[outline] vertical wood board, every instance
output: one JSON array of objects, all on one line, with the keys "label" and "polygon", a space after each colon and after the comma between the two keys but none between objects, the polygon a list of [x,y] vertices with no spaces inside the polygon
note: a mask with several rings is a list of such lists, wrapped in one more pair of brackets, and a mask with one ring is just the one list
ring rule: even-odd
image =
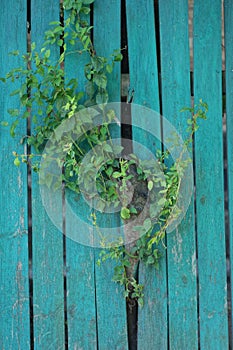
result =
[{"label": "vertical wood board", "polygon": [[[9,129],[0,125],[0,145],[1,149],[0,160],[1,167],[0,174],[0,207],[1,211],[0,220],[0,319],[1,326],[0,329],[0,348],[12,350],[17,349],[30,349],[30,330],[28,266],[27,189],[27,170],[25,166],[21,164],[18,168],[14,165],[14,158],[11,152],[15,151],[20,154],[24,153],[24,147],[20,142],[21,137],[26,134],[26,120],[20,122],[16,130],[16,134],[15,138],[10,137]],[[12,69],[23,65],[22,60],[18,57],[8,55],[11,51],[19,50],[22,55],[26,50],[26,1],[22,0],[16,2],[11,0],[3,3],[1,7],[0,20],[2,27],[0,38],[0,76],[4,77],[6,73]],[[14,119],[7,112],[8,109],[20,108],[17,100],[17,96],[11,97],[11,92],[19,88],[21,83],[18,79],[13,82],[8,82],[5,86],[1,81],[0,86],[0,122],[8,122],[10,126]]]},{"label": "vertical wood board", "polygon": [[[75,194],[66,189],[66,200],[67,202],[65,210],[66,248],[66,273],[67,287],[66,296],[67,300],[68,344],[68,349],[87,349],[85,348],[97,349],[97,333],[95,283],[95,269],[94,248],[83,245],[78,238],[79,236],[80,227],[74,227],[73,221],[71,216],[67,209],[67,205],[70,205],[75,215],[86,223],[90,218],[91,210],[85,202],[80,196],[78,201],[72,200],[75,196]],[[78,79],[78,85],[77,92],[84,92],[87,81],[84,74],[84,70],[85,64],[89,62],[89,58],[87,53],[78,54],[78,51],[83,48],[78,40],[73,47],[66,38],[67,50],[68,54],[65,59],[65,79],[67,83],[71,79]],[[69,15],[69,11],[65,12],[65,19]],[[89,14],[84,19],[90,21]],[[86,235],[90,235],[87,229]],[[75,52],[71,54],[68,52]]]},{"label": "vertical wood board", "polygon": [[[183,220],[173,232],[167,233],[168,284],[168,313],[169,343],[170,349],[183,349],[188,348],[197,349],[198,345],[198,335],[196,287],[196,255],[194,221],[194,211],[193,200],[191,199],[190,207]],[[175,127],[177,132],[185,139],[186,135],[188,114],[180,113],[180,108],[191,106],[190,77],[189,46],[188,27],[188,1],[159,1],[160,27],[161,71],[162,101],[162,106],[163,116]],[[167,130],[163,130],[164,136]]]},{"label": "vertical wood board", "polygon": [[[232,284],[233,258],[233,136],[233,107],[232,103],[233,99],[233,39],[233,3],[229,0],[224,1],[224,8],[225,40],[225,44],[226,80],[226,126],[227,148],[227,164],[228,186],[228,199],[229,221],[229,241],[230,264],[229,264],[231,279]],[[233,301],[233,292],[231,287],[231,306]],[[231,322],[233,318],[233,311],[231,308]],[[232,343],[232,332],[230,335]]]},{"label": "vertical wood board", "polygon": [[[40,190],[38,174],[32,172],[32,255],[33,277],[33,311],[34,333],[34,345],[35,349],[41,349],[50,348],[65,349],[64,312],[64,291],[63,268],[63,238],[62,234],[51,221],[43,205]],[[33,0],[31,4],[31,16],[32,20],[31,27],[31,41],[36,43],[36,49],[40,52],[44,39],[44,32],[50,28],[49,23],[52,21],[59,21],[59,2],[49,1],[44,2]],[[51,60],[57,60],[59,53],[59,49],[51,49]],[[36,113],[38,107],[34,104],[32,112]],[[57,203],[60,208],[62,203]]]},{"label": "vertical wood board", "polygon": [[[98,325],[98,345],[100,349],[107,349],[112,348],[120,350],[128,349],[127,328],[126,306],[123,294],[124,289],[112,281],[114,270],[114,263],[109,260],[95,267],[97,321]],[[109,58],[113,54],[114,50],[119,50],[121,47],[120,35],[121,21],[121,2],[112,0],[104,0],[94,2],[94,36],[93,34],[94,45],[97,55]],[[121,67],[120,62],[116,62],[112,73],[107,76],[108,81],[107,88],[109,96],[109,102],[120,102],[121,82]],[[109,215],[97,213],[97,224],[103,227],[107,226],[111,228],[116,227],[115,230],[122,232],[120,228],[121,222],[120,223],[119,213]],[[117,126],[111,129],[111,134],[113,138],[120,138],[120,130]],[[95,254],[96,262],[99,257],[100,249],[96,249]],[[119,109],[117,105],[115,111],[119,119]]]},{"label": "vertical wood board", "polygon": [[228,349],[228,343],[226,265],[224,215],[223,157],[222,126],[222,85],[221,38],[221,1],[201,1],[197,0],[194,4],[194,88],[195,102],[201,99],[207,103],[209,108],[207,121],[200,121],[200,127],[195,138],[195,160],[196,182],[196,204],[197,226],[198,258],[199,286],[200,348],[207,348]]},{"label": "vertical wood board", "polygon": [[[132,93],[133,90],[132,118],[133,134],[133,140],[139,143],[155,155],[157,149],[160,148],[160,141],[153,136],[158,127],[160,135],[160,122],[158,113],[158,120],[153,120],[155,113],[145,113],[149,117],[143,119],[143,115],[139,114],[137,105],[141,105],[151,109],[159,113],[160,110],[157,61],[154,10],[154,5],[153,1],[147,1],[144,7],[139,2],[127,0],[126,5],[127,29],[129,57],[130,89]],[[156,271],[141,264],[139,268],[139,282],[144,285],[144,298],[145,304],[143,308],[139,309],[138,318],[138,349],[144,349],[145,345],[149,348],[167,348],[167,301],[166,278],[166,255],[163,251],[163,255],[160,261],[160,270]],[[143,158],[143,151],[139,152],[138,156]],[[143,126],[137,128],[135,124]]]}]

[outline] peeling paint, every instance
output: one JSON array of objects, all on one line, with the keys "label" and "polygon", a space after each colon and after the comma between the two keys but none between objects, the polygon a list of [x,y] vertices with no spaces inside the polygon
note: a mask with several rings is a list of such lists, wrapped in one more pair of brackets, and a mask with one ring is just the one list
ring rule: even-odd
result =
[{"label": "peeling paint", "polygon": [[194,277],[195,275],[195,278],[197,274],[196,263],[196,253],[194,252],[192,256],[192,273]]},{"label": "peeling paint", "polygon": [[183,240],[181,235],[178,230],[176,230],[175,243],[172,249],[172,253],[174,257],[174,261],[177,263],[179,263],[181,262],[183,257],[182,254],[182,244]]}]

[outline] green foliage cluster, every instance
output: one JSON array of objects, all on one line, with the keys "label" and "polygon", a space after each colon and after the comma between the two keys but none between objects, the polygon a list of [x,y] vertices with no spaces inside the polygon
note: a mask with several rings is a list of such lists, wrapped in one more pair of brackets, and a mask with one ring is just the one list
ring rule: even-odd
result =
[{"label": "green foliage cluster", "polygon": [[[22,56],[23,61],[21,66],[12,70],[1,80],[14,82],[17,78],[22,82],[19,88],[11,93],[12,96],[18,96],[20,108],[7,110],[13,119],[10,128],[10,133],[14,138],[19,120],[30,118],[31,135],[25,135],[24,139],[34,152],[27,155],[14,153],[15,158],[14,162],[17,167],[23,162],[29,164],[34,170],[39,171],[39,164],[33,160],[43,151],[46,143],[54,131],[57,141],[63,138],[57,127],[65,120],[70,120],[70,132],[66,136],[62,151],[66,154],[63,165],[62,181],[68,189],[80,193],[80,183],[76,180],[81,176],[83,188],[88,194],[91,184],[88,179],[92,179],[91,172],[100,166],[96,179],[96,185],[99,197],[104,201],[99,203],[99,207],[103,212],[107,203],[119,207],[121,219],[127,223],[139,216],[145,203],[145,198],[149,198],[151,203],[148,214],[143,223],[133,228],[137,238],[133,244],[125,246],[119,237],[119,244],[111,245],[103,241],[103,249],[97,264],[112,258],[116,263],[113,276],[114,281],[125,286],[124,296],[128,299],[136,299],[139,305],[143,306],[143,286],[138,283],[135,272],[130,271],[132,266],[137,266],[140,261],[146,265],[158,268],[160,253],[158,247],[159,242],[163,241],[171,213],[173,217],[179,214],[178,208],[174,209],[179,191],[181,176],[190,160],[184,160],[182,152],[177,160],[166,162],[169,157],[169,151],[158,152],[156,162],[141,161],[135,154],[120,156],[124,147],[113,145],[111,141],[111,134],[109,126],[116,116],[113,110],[105,110],[104,106],[108,101],[107,83],[111,76],[114,65],[122,60],[122,54],[120,50],[115,50],[109,58],[98,56],[93,45],[91,38],[92,27],[85,18],[90,12],[90,5],[95,0],[64,0],[62,5],[67,16],[61,21],[52,22],[50,28],[45,34],[45,41],[42,48],[38,51],[35,43],[32,43],[30,51]],[[90,58],[84,68],[84,72],[87,82],[85,91],[80,91],[77,78],[67,79],[64,68],[66,58],[73,54],[86,55]],[[188,121],[188,136],[185,142],[185,150],[192,142],[194,133],[198,127],[197,122],[198,118],[206,119],[207,105],[201,101],[197,107],[184,109],[190,113],[191,117]],[[104,120],[101,126],[91,127],[93,119],[85,113],[83,119],[81,114],[80,120],[74,119],[75,114],[95,104],[102,105]],[[80,165],[85,155],[91,148],[95,156],[90,162],[90,166],[80,170]],[[143,193],[139,193],[140,205],[134,196],[129,201],[129,189],[131,185],[134,189],[134,195],[138,189],[143,189]],[[92,216],[94,226],[98,227],[95,212]],[[77,140],[74,136],[74,129],[78,135],[81,131],[82,137]],[[118,153],[119,157],[112,159],[109,154]],[[47,185],[51,187],[52,179],[46,178]],[[101,145],[100,153],[95,151],[97,145]],[[18,56],[20,52],[16,51],[11,54]],[[163,177],[159,175],[162,171]]]}]

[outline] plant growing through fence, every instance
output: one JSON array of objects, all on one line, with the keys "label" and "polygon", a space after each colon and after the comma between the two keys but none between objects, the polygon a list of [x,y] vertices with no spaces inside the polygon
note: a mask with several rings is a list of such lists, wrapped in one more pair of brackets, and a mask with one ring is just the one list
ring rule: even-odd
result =
[{"label": "plant growing through fence", "polygon": [[[168,150],[157,152],[157,161],[145,162],[133,153],[124,156],[123,147],[113,145],[110,125],[116,118],[115,111],[104,108],[108,101],[107,84],[115,65],[122,60],[121,50],[115,50],[109,58],[98,56],[91,39],[92,28],[84,18],[90,11],[89,5],[95,0],[64,0],[62,4],[68,15],[62,22],[51,22],[51,28],[45,34],[45,42],[38,52],[35,42],[31,46],[31,51],[22,56],[23,62],[21,67],[11,70],[2,81],[20,79],[21,83],[20,88],[12,92],[12,96],[18,95],[20,108],[8,110],[13,119],[10,128],[11,136],[15,136],[20,118],[30,118],[32,133],[21,140],[34,149],[34,154],[18,154],[14,151],[14,162],[17,167],[23,162],[28,164],[36,171],[40,171],[40,164],[35,161],[42,152],[47,142],[55,130],[56,139],[61,143],[65,157],[61,162],[63,168],[62,181],[69,190],[79,193],[81,186],[83,192],[90,193],[91,184],[91,172],[101,164],[96,174],[96,186],[99,200],[98,209],[104,213],[107,205],[119,206],[120,217],[129,226],[125,235],[135,234],[128,245],[120,237],[118,242],[110,243],[102,238],[101,242],[103,249],[100,254],[98,265],[111,258],[116,262],[112,280],[125,286],[124,294],[128,301],[137,301],[139,305],[143,306],[143,286],[137,280],[137,270],[139,262],[158,268],[160,253],[158,245],[164,239],[165,233],[171,219],[179,215],[179,209],[176,205],[182,176],[191,159],[183,158],[184,153],[193,141],[193,135],[198,130],[197,120],[206,118],[207,105],[201,101],[198,105],[184,110],[189,113],[187,136],[182,150],[177,158],[172,160]],[[84,72],[87,82],[85,91],[78,91],[78,79],[67,80],[64,69],[65,57],[73,54],[88,55],[89,61],[84,67]],[[83,118],[78,119],[74,116],[81,111],[88,111],[88,107],[99,104],[104,123],[93,127],[93,117],[87,113],[82,114]],[[139,224],[134,224],[142,212],[148,198],[156,205],[151,205],[144,220]],[[65,120],[69,120],[70,130],[65,136],[59,133],[57,128]],[[90,161],[90,167],[81,167],[85,155],[91,150],[94,156]],[[101,236],[95,212],[92,212],[92,222]],[[51,53],[58,47],[62,49],[57,61]],[[43,180],[48,187],[54,184],[52,176]],[[16,51],[11,54],[18,56],[20,52]],[[117,153],[119,157],[108,157]],[[81,132],[82,138],[75,138]],[[174,145],[180,140],[174,139]],[[78,41],[79,49],[75,48]],[[51,154],[55,151],[51,147]]]}]

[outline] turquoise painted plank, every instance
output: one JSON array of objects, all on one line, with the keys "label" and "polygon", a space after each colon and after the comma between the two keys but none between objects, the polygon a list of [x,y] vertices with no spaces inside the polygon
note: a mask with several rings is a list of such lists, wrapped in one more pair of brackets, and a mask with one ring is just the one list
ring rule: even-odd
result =
[{"label": "turquoise painted plank", "polygon": [[204,2],[197,0],[194,4],[194,92],[196,104],[201,97],[209,105],[208,121],[202,122],[195,139],[196,198],[197,230],[198,254],[199,290],[200,347],[204,349],[228,349],[227,300],[226,265],[224,215],[223,157],[222,126],[222,80],[221,72],[222,68],[221,55],[221,0],[213,1],[208,0]]},{"label": "turquoise painted plank", "polygon": [[[32,178],[32,252],[33,260],[32,264],[33,268],[33,305],[34,349],[64,349],[65,345],[64,318],[64,292],[63,288],[64,284],[63,275],[63,238],[62,234],[53,224],[50,220],[42,203],[37,174],[33,173]],[[37,44],[37,48],[39,51],[44,39],[44,32],[49,29],[49,22],[59,20],[59,2],[55,2],[51,0],[44,2],[33,0],[31,4],[31,16],[32,20],[31,27],[31,40]],[[51,58],[58,58],[59,50],[52,50],[51,54]]]},{"label": "turquoise painted plank", "polygon": [[[169,343],[170,349],[198,349],[198,343],[197,300],[196,287],[196,252],[194,218],[194,207],[192,198],[189,209],[182,223],[172,232],[167,234],[168,287],[168,313]],[[190,78],[189,38],[188,35],[188,1],[184,0],[159,1],[160,29],[161,57],[161,75],[163,116],[167,118],[184,139],[186,132],[188,115],[178,113],[183,106],[191,106]]]},{"label": "turquoise painted plank", "polygon": [[126,8],[127,30],[128,41],[129,59],[130,83],[130,87],[134,92],[133,103],[139,104],[157,111],[160,109],[159,102],[158,79],[157,62],[154,15],[154,6],[153,1],[150,0],[144,3],[144,7],[139,1],[126,0]]},{"label": "turquoise painted plank", "polygon": [[[20,144],[21,137],[26,134],[26,120],[19,123],[14,140],[9,133],[9,129],[0,126],[0,146],[1,150],[0,161],[1,166],[0,177],[0,289],[0,348],[12,350],[17,349],[30,349],[30,326],[29,303],[28,268],[28,235],[27,200],[27,174],[26,167],[22,165],[18,168],[13,164],[14,159],[12,152],[24,153],[24,146]],[[18,50],[23,54],[26,50],[26,0],[20,0],[16,2],[12,0],[8,1],[3,0],[1,4],[0,21],[2,28],[6,28],[0,32],[0,76],[2,77],[10,70],[19,66],[24,63],[17,57],[8,56],[10,51]],[[6,111],[10,108],[19,108],[17,97],[10,97],[10,93],[14,90],[19,88],[21,82],[17,80],[13,83],[6,84],[0,83],[0,122],[5,121],[11,123],[13,120]]]},{"label": "turquoise painted plank", "polygon": [[[100,1],[96,0],[94,4],[94,47],[96,51],[97,55],[102,55],[105,57],[110,57],[114,50],[118,50],[121,49],[121,36],[120,27],[121,23],[120,12],[121,6],[120,1],[110,0],[109,1],[105,0]],[[116,63],[114,67],[113,71],[108,77],[108,82],[107,87],[109,95],[109,102],[121,102],[121,91],[119,87],[121,83],[121,63]]]},{"label": "turquoise painted plank", "polygon": [[[229,203],[228,207],[229,213],[229,231],[230,235],[229,240],[230,262],[231,280],[232,282],[233,264],[233,142],[232,138],[233,132],[233,108],[232,104],[233,98],[233,59],[232,61],[233,53],[233,4],[231,0],[226,0],[224,4],[224,12],[225,16],[224,20],[225,26],[225,50],[226,88],[226,112],[227,126],[226,130],[227,134],[227,158],[228,180],[228,199]],[[231,299],[233,302],[233,291],[231,291]],[[231,310],[232,320],[233,318],[233,310]],[[231,340],[232,338],[232,332],[231,334]]]},{"label": "turquoise painted plank", "polygon": [[[133,103],[147,107],[159,112],[160,110],[157,61],[155,32],[154,9],[154,1],[147,1],[142,7],[139,1],[126,0],[126,7],[127,26],[129,59],[130,87],[134,92],[134,96]],[[138,349],[151,348],[167,349],[167,307],[166,272],[166,254],[164,254],[160,262],[160,267],[159,271],[148,268],[141,264],[139,268],[139,282],[145,285],[144,295],[144,307],[139,309],[138,320]],[[160,142],[148,134],[148,130],[153,133],[160,127],[160,123],[150,118],[145,119],[141,122],[143,129],[133,127],[133,139],[143,145],[155,154],[156,150],[160,147]],[[137,122],[137,126],[141,124],[137,117],[137,107],[132,105],[132,125]],[[156,115],[152,114],[151,118]],[[160,134],[160,131],[156,131]]]},{"label": "turquoise painted plank", "polygon": [[[109,261],[95,268],[96,294],[96,299],[98,334],[98,345],[99,349],[128,349],[127,330],[126,303],[123,294],[123,287],[120,287],[111,281],[113,274],[114,264]],[[120,33],[121,23],[120,12],[120,1],[108,0],[103,0],[94,2],[94,46],[98,56],[110,57],[114,50],[121,48]],[[120,63],[116,63],[113,72],[108,78],[108,90],[110,102],[120,102],[121,98],[120,94],[121,90]],[[110,216],[99,213],[97,216],[97,224],[102,227],[112,227],[121,225],[118,213]],[[116,127],[112,132],[113,137],[120,138],[120,129]],[[95,253],[95,258],[98,259],[100,250],[96,248]]]},{"label": "turquoise painted plank", "polygon": [[[79,233],[79,227],[74,227],[72,218],[66,209],[66,257],[67,305],[68,339],[68,348],[72,350],[75,349],[97,349],[96,301],[95,292],[95,253],[93,248],[82,244],[78,239],[75,239],[74,233]],[[85,91],[86,79],[84,73],[85,64],[89,62],[88,54],[82,54],[74,53],[66,56],[65,61],[65,77],[66,81],[76,78],[78,79],[78,91]],[[74,194],[66,189],[66,200],[76,215],[86,222],[90,219],[91,210],[80,197],[78,202],[73,200]],[[80,43],[77,41],[73,47],[67,42],[68,52],[76,50],[80,50]],[[65,19],[69,15],[65,11]],[[86,20],[90,20],[86,15]]]}]

